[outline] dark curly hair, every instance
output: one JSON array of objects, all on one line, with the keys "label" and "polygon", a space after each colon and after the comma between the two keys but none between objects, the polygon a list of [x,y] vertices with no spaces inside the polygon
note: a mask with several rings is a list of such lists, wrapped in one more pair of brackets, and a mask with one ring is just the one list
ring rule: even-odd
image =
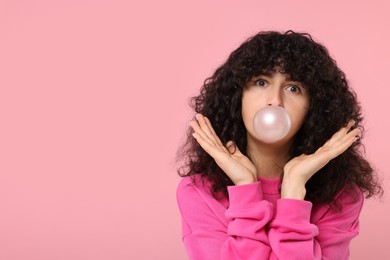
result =
[{"label": "dark curly hair", "polygon": [[[233,140],[244,155],[248,157],[246,131],[241,114],[242,96],[243,89],[253,77],[270,73],[276,68],[290,76],[291,80],[302,82],[310,95],[310,106],[304,122],[294,139],[290,154],[292,158],[300,155],[313,153],[320,147],[337,131],[352,118],[356,123],[353,128],[358,127],[362,130],[361,138],[343,153],[331,161],[311,178],[306,185],[306,199],[314,203],[330,203],[338,192],[344,187],[351,187],[355,184],[364,192],[367,198],[376,195],[382,195],[383,190],[374,173],[372,166],[364,157],[364,147],[360,140],[363,136],[363,132],[361,108],[357,100],[355,92],[350,89],[344,73],[338,67],[335,60],[331,58],[327,50],[323,45],[316,43],[308,33],[298,33],[290,30],[284,33],[273,31],[260,32],[249,38],[230,54],[226,62],[216,70],[212,76],[207,78],[204,82],[199,95],[191,98],[189,104],[191,108],[209,118],[216,133],[225,145],[229,140]],[[207,178],[213,183],[211,192],[216,199],[220,195],[228,197],[227,186],[234,185],[227,175],[222,171],[211,156],[207,153],[203,149],[192,136],[193,130],[189,127],[186,136],[186,140],[179,148],[176,155],[176,162],[185,162],[177,171],[181,177],[201,174],[202,178]]]}]

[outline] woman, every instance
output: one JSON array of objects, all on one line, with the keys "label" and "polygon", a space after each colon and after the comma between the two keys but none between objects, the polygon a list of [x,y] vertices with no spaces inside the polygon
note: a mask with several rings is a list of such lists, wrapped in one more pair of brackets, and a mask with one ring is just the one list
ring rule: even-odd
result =
[{"label": "woman", "polygon": [[[216,70],[212,76],[205,80],[199,96],[193,97],[191,107],[196,111],[196,119],[190,122],[186,143],[178,150],[178,159],[185,158],[185,165],[177,171],[183,178],[177,189],[177,198],[182,218],[183,240],[190,259],[347,259],[349,255],[349,243],[359,232],[359,218],[365,194],[367,198],[382,192],[382,188],[374,177],[372,168],[361,153],[363,131],[361,110],[354,92],[350,89],[344,73],[339,69],[324,46],[314,41],[308,33],[284,32],[259,32],[247,40],[229,56],[228,60]],[[287,111],[291,119],[291,127],[287,136],[276,142],[268,143],[258,138],[254,129],[253,119],[257,111],[268,106],[281,106]]]}]

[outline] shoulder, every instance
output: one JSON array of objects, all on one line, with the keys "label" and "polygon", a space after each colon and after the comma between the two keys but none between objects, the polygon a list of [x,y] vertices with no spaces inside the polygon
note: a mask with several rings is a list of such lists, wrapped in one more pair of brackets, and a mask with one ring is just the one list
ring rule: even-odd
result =
[{"label": "shoulder", "polygon": [[324,205],[315,205],[314,221],[318,223],[329,223],[336,222],[343,226],[344,229],[349,229],[357,225],[360,214],[363,206],[364,200],[364,195],[362,191],[356,184],[347,186],[340,190],[336,195],[334,199],[331,203]]},{"label": "shoulder", "polygon": [[188,204],[203,204],[214,199],[211,193],[211,183],[206,178],[202,178],[200,174],[196,174],[189,177],[184,177],[179,183],[176,190],[176,194],[177,200],[179,205]]},{"label": "shoulder", "polygon": [[187,231],[190,230],[190,232],[197,229],[207,227],[212,229],[220,225],[225,222],[224,217],[224,212],[227,210],[222,202],[214,198],[211,192],[211,183],[206,178],[202,178],[199,173],[191,177],[185,177],[178,183],[176,194],[178,206]]},{"label": "shoulder", "polygon": [[335,212],[342,212],[351,214],[359,216],[358,215],[360,214],[364,201],[364,195],[361,189],[355,184],[350,185],[346,186],[337,193],[334,200],[331,204],[330,210],[331,210]]},{"label": "shoulder", "polygon": [[181,180],[178,184],[176,192],[178,197],[179,196],[187,196],[193,193],[205,192],[209,191],[211,187],[211,183],[205,178],[202,178],[200,174],[195,174],[195,175],[184,177]]},{"label": "shoulder", "polygon": [[228,198],[224,196],[222,192],[213,193],[212,190],[213,183],[207,178],[203,178],[201,174],[197,174],[190,177],[184,177],[178,184],[176,192],[177,202],[180,208],[184,209],[195,208],[209,210],[219,212],[219,213],[224,210],[228,207],[229,202]]}]

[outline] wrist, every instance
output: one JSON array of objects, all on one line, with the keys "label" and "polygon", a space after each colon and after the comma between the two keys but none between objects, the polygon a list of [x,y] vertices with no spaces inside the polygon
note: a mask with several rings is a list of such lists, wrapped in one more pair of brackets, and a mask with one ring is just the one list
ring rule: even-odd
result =
[{"label": "wrist", "polygon": [[291,199],[295,199],[304,200],[306,193],[305,182],[297,180],[293,180],[287,177],[288,178],[283,178],[283,180],[281,190],[281,198]]},{"label": "wrist", "polygon": [[238,185],[242,185],[249,184],[257,182],[257,178],[254,177],[256,176],[245,176],[245,178],[242,178],[242,177],[238,179],[234,180],[233,179],[233,183],[237,186]]},{"label": "wrist", "polygon": [[255,183],[255,181],[253,180],[242,180],[244,181],[239,181],[235,183],[236,186],[241,185],[243,185]]}]

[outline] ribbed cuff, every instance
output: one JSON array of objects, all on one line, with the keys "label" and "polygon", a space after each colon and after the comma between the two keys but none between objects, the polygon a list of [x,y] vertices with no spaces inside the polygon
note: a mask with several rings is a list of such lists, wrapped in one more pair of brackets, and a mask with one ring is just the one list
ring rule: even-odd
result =
[{"label": "ribbed cuff", "polygon": [[229,208],[235,210],[233,209],[238,209],[247,208],[258,204],[260,202],[259,201],[263,200],[263,195],[261,186],[260,182],[255,182],[253,183],[234,186],[229,186],[227,187],[229,196],[229,204],[230,204]]},{"label": "ribbed cuff", "polygon": [[312,209],[312,204],[310,201],[294,199],[281,199],[277,200],[275,220],[287,220],[292,222],[295,223],[310,222],[311,211]]}]

